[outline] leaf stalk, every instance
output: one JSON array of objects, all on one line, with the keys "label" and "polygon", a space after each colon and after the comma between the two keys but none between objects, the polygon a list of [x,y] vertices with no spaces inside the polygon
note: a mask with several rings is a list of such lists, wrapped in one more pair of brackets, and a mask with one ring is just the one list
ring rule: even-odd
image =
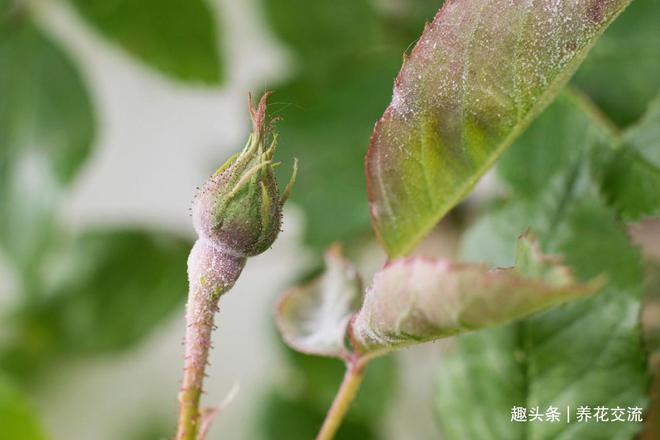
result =
[{"label": "leaf stalk", "polygon": [[365,362],[357,358],[353,358],[347,362],[347,369],[340,387],[322,425],[316,440],[331,440],[334,436],[339,428],[351,404],[356,396],[364,376],[364,372]]}]

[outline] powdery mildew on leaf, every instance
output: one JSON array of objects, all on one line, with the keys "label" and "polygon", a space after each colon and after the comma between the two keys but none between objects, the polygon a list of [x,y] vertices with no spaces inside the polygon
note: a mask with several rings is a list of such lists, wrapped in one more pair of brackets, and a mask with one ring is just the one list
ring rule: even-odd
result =
[{"label": "powdery mildew on leaf", "polygon": [[[413,258],[398,260],[386,266],[376,274],[362,302],[361,282],[353,266],[334,247],[326,255],[326,272],[311,284],[293,289],[282,297],[277,308],[277,324],[287,344],[296,350],[309,354],[351,359],[353,355],[367,359],[413,344],[429,341],[508,322],[571,300],[593,294],[602,284],[598,279],[582,284],[574,280],[569,269],[562,265],[559,258],[541,254],[536,241],[528,233],[518,239],[518,251],[515,268],[490,270],[485,264],[465,264],[433,259]],[[351,339],[352,349],[347,348],[345,343],[347,336]]]},{"label": "powdery mildew on leaf", "polygon": [[390,256],[399,256],[408,252],[435,224],[445,213],[461,200],[507,146],[552,99],[573,73],[599,35],[631,0],[448,0],[426,29],[402,68],[396,80],[391,104],[375,128],[365,163],[371,215],[375,230]]},{"label": "powdery mildew on leaf", "polygon": [[525,234],[519,241],[515,268],[489,270],[484,264],[461,264],[421,258],[410,258],[393,262],[377,273],[365,296],[364,304],[351,324],[351,338],[362,356],[376,356],[408,345],[437,339],[505,323],[574,299],[588,296],[595,292],[602,283],[597,280],[587,283],[579,283],[574,280],[568,268],[561,265],[558,258],[545,256],[540,253],[536,242]]},{"label": "powdery mildew on leaf", "polygon": [[326,254],[326,272],[318,279],[308,285],[294,288],[280,299],[277,309],[277,324],[287,344],[299,351],[309,354],[345,358],[350,354],[345,345],[346,330],[350,319],[359,308],[362,298],[362,283],[355,269],[350,262],[343,258],[338,247],[333,247]]}]

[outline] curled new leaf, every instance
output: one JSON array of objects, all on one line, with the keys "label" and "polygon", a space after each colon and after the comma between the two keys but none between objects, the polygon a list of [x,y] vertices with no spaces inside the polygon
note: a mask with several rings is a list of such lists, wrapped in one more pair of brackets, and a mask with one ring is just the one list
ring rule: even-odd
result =
[{"label": "curled new leaf", "polygon": [[277,313],[277,324],[287,344],[299,351],[316,355],[346,358],[349,353],[345,345],[346,330],[350,319],[359,308],[362,297],[362,283],[355,269],[350,262],[343,258],[338,247],[333,247],[325,254],[326,270],[322,277],[308,285],[294,288],[282,297],[278,304]]},{"label": "curled new leaf", "polygon": [[460,201],[509,144],[554,97],[575,70],[599,35],[631,0],[595,0],[573,1],[541,0],[448,0],[432,22],[425,30],[397,77],[391,104],[375,128],[365,162],[370,206],[374,229],[391,257],[405,255],[435,224],[445,213]]},{"label": "curled new leaf", "polygon": [[[582,284],[574,280],[569,269],[556,257],[542,255],[536,242],[528,233],[519,238],[516,266],[512,268],[489,270],[484,264],[464,264],[424,258],[411,258],[394,261],[376,274],[360,308],[362,297],[360,280],[353,266],[334,247],[326,255],[326,272],[316,281],[306,286],[295,288],[283,296],[278,305],[277,322],[285,341],[293,348],[304,353],[342,358],[348,360],[354,355],[364,358],[371,358],[408,345],[429,341],[508,322],[571,300],[593,294],[602,285],[599,279]],[[349,333],[353,350],[346,347],[345,341]]]},{"label": "curled new leaf", "polygon": [[410,258],[393,262],[377,273],[366,294],[364,304],[351,325],[352,340],[362,356],[373,357],[408,345],[437,339],[508,322],[576,298],[587,296],[595,292],[601,283],[597,280],[586,284],[576,283],[567,267],[560,265],[557,258],[541,255],[535,242],[526,234],[519,239],[517,260],[514,268],[490,270],[484,265],[451,263],[446,261],[417,258]]}]

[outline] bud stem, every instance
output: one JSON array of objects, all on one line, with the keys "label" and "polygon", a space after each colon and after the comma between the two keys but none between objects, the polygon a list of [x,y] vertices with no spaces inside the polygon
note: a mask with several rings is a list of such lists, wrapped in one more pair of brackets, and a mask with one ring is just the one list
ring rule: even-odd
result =
[{"label": "bud stem", "polygon": [[[187,326],[185,339],[186,343],[183,381],[179,396],[180,410],[177,440],[197,440],[197,432],[199,428],[200,420],[199,404],[203,381],[204,371],[207,361],[212,329],[214,321],[214,315],[217,310],[217,304],[198,292],[191,292],[187,308],[186,318]],[[204,311],[195,317],[196,309]]]},{"label": "bud stem", "polygon": [[[220,296],[230,290],[242,270],[246,258],[230,255],[215,246],[208,240],[200,237],[193,247],[188,261],[190,290],[186,310],[186,324],[184,370],[182,384],[179,394],[180,409],[176,440],[203,440],[204,431],[200,430],[202,419],[199,404],[211,341],[211,335]],[[218,277],[215,273],[222,267],[222,276]]]}]

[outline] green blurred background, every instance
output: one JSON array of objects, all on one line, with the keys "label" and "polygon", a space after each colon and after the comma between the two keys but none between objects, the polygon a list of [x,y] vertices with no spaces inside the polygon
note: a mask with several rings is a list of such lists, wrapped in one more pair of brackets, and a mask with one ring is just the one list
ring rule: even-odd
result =
[{"label": "green blurred background", "polygon": [[[222,301],[204,402],[216,404],[238,383],[239,397],[218,417],[209,439],[312,439],[343,373],[340,362],[295,354],[281,344],[271,322],[274,297],[292,283],[319,270],[321,250],[333,242],[342,241],[368,274],[385,260],[371,235],[364,186],[363,161],[372,127],[390,100],[392,84],[403,57],[442,2],[438,0],[0,0],[0,439],[144,440],[169,438],[173,433],[182,354],[183,310],[186,292],[185,262],[193,237],[188,210],[195,190],[218,165],[244,144],[248,132],[247,93],[274,90],[269,112],[282,119],[278,124],[282,176],[288,176],[293,156],[301,160],[299,179],[285,214],[284,231],[271,251],[250,261],[236,288]],[[637,121],[659,89],[660,59],[657,24],[660,8],[653,0],[638,0],[606,33],[573,81],[621,129]],[[372,364],[359,397],[339,435],[340,439],[420,439],[441,437],[433,416],[434,381],[440,362],[441,344],[420,347]],[[503,191],[493,176],[422,245],[421,253],[454,256],[457,232],[472,215]]]}]

